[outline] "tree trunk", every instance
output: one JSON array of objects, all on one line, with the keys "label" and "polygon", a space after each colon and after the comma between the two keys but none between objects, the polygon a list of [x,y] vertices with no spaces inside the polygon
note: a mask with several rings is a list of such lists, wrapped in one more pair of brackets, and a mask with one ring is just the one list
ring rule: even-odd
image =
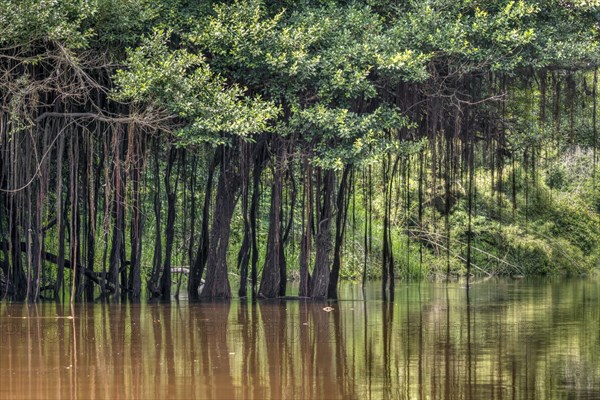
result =
[{"label": "tree trunk", "polygon": [[253,299],[257,297],[258,275],[257,269],[258,265],[258,258],[257,225],[258,211],[260,204],[260,177],[263,170],[266,166],[269,155],[265,145],[263,144],[257,150],[256,162],[253,173],[253,192],[249,216],[250,216],[251,244],[251,269],[250,273]]},{"label": "tree trunk", "polygon": [[285,247],[288,241],[293,228],[294,214],[297,192],[292,165],[288,169],[291,185],[290,203],[289,207],[287,223],[284,227],[283,223],[284,219],[283,206],[280,211],[280,220],[282,224],[282,232],[283,232],[281,240],[279,263],[280,275],[279,296],[286,296],[287,280],[287,262],[285,252]]},{"label": "tree trunk", "polygon": [[250,207],[248,207],[249,185],[249,172],[242,178],[246,180],[245,188],[242,192],[242,210],[244,214],[244,238],[238,256],[238,269],[240,272],[240,287],[238,293],[239,297],[246,297],[247,293],[248,269],[251,262],[251,276],[252,296],[256,297],[258,250],[256,235],[257,212],[260,198],[260,178],[269,158],[269,154],[264,140],[257,142],[253,152],[252,193]]},{"label": "tree trunk", "polygon": [[216,204],[218,204],[214,212],[213,224],[211,231],[210,241],[211,245],[209,249],[206,263],[207,265],[207,272],[206,281],[200,297],[204,299],[227,299],[231,297],[231,292],[228,278],[227,257],[227,253],[230,237],[230,224],[235,207],[237,191],[240,185],[240,179],[235,170],[233,163],[233,156],[231,149],[224,149],[216,197]]},{"label": "tree trunk", "polygon": [[351,169],[350,165],[346,165],[343,171],[337,195],[336,204],[337,211],[336,218],[336,229],[333,260],[328,289],[328,298],[333,299],[337,299],[338,296],[337,289],[341,264],[341,249],[345,231],[348,206],[346,191],[348,177]]},{"label": "tree trunk", "polygon": [[130,128],[130,140],[135,142],[130,147],[134,153],[129,157],[135,157],[131,170],[132,196],[132,210],[130,238],[131,252],[130,261],[130,272],[128,285],[130,290],[130,297],[137,300],[141,295],[141,266],[142,244],[142,235],[143,229],[141,192],[140,188],[141,174],[144,162],[144,148],[142,135],[138,132],[131,132],[134,128]]},{"label": "tree trunk", "polygon": [[147,286],[151,297],[158,296],[159,294],[159,281],[160,271],[162,264],[162,224],[161,220],[162,212],[162,204],[160,192],[161,185],[160,180],[159,157],[160,153],[159,148],[159,140],[155,138],[154,147],[154,191],[153,206],[155,217],[155,237],[153,261],[153,265],[151,275]]},{"label": "tree trunk", "polygon": [[275,298],[279,293],[281,275],[280,274],[280,262],[282,243],[281,220],[283,177],[283,167],[279,164],[277,159],[273,176],[273,181],[271,195],[271,203],[269,217],[269,229],[264,267],[258,296],[268,298]]},{"label": "tree trunk", "polygon": [[243,220],[243,227],[244,231],[242,243],[238,252],[237,262],[237,266],[240,276],[240,283],[238,291],[238,297],[243,298],[247,296],[247,287],[248,269],[251,249],[250,242],[251,231],[249,219],[249,206],[248,208],[249,195],[250,177],[251,153],[248,143],[241,143],[240,156],[240,173],[242,182],[241,197],[241,204]]},{"label": "tree trunk", "polygon": [[54,287],[54,296],[57,301],[60,297],[60,291],[64,284],[64,253],[65,231],[65,227],[63,214],[62,185],[62,166],[64,147],[64,135],[60,135],[56,155],[57,159],[56,168],[57,169],[56,176],[56,217],[59,235],[58,240],[58,254],[57,275]]},{"label": "tree trunk", "polygon": [[121,131],[118,126],[113,132],[112,154],[113,158],[113,177],[114,193],[113,201],[114,205],[113,210],[113,235],[109,267],[109,283],[113,285],[115,290],[113,295],[117,296],[120,294],[119,275],[120,268],[122,267],[121,262],[122,258],[121,254],[123,243],[123,233],[124,229],[123,216],[123,191],[121,169]]},{"label": "tree trunk", "polygon": [[172,170],[177,154],[177,150],[173,147],[170,148],[168,159],[167,168],[165,174],[165,190],[167,197],[167,220],[165,228],[165,257],[163,269],[160,282],[160,294],[163,299],[170,299],[171,293],[171,262],[173,249],[174,237],[176,191],[177,183],[173,189],[171,181]]},{"label": "tree trunk", "polygon": [[303,196],[303,202],[302,206],[303,210],[303,221],[304,231],[300,243],[299,268],[300,277],[299,294],[300,297],[307,297],[310,295],[311,279],[309,268],[311,238],[312,214],[312,171],[307,160],[305,163],[305,180]]},{"label": "tree trunk", "polygon": [[332,239],[331,225],[332,211],[332,200],[334,188],[334,172],[328,169],[325,173],[323,185],[323,202],[317,229],[317,233],[315,242],[316,248],[315,266],[311,283],[311,289],[310,296],[313,298],[326,298],[329,284],[331,261]]},{"label": "tree trunk", "polygon": [[219,149],[215,154],[212,162],[209,167],[204,200],[200,236],[199,243],[194,263],[191,267],[189,276],[188,287],[188,295],[190,299],[197,299],[199,295],[199,288],[201,283],[202,277],[207,260],[209,248],[209,221],[210,207],[212,196],[214,173],[221,160],[221,152]]}]

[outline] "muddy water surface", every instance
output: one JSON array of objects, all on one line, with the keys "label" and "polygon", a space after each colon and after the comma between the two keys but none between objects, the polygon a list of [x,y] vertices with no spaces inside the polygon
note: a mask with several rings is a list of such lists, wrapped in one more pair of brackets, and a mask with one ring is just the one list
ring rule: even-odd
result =
[{"label": "muddy water surface", "polygon": [[52,303],[28,304],[0,303],[0,399],[169,399],[173,398],[306,399],[340,398],[347,399],[600,399],[600,278],[543,280],[489,280],[474,284],[468,293],[461,283],[397,284],[394,303],[382,302],[375,282],[363,292],[359,285],[344,284],[339,302],[270,301],[253,304],[237,300],[228,303],[100,304],[60,305]]}]

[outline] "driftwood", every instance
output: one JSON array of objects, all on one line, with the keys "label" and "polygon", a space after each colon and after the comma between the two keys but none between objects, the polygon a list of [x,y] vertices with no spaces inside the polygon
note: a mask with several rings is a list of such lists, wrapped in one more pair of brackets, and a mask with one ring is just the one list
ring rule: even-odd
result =
[{"label": "driftwood", "polygon": [[[76,265],[77,270],[83,272],[85,276],[94,282],[100,285],[101,283],[99,277],[100,273],[96,273],[90,270],[81,264]],[[56,264],[58,263],[58,258],[56,255],[46,251],[42,251],[41,254],[42,259],[49,262]],[[71,261],[66,258],[63,263],[63,266],[68,269],[72,269],[73,265]],[[20,242],[20,250],[23,252],[27,252],[27,244],[24,242]],[[7,245],[8,247],[8,243],[2,243],[2,246]]]},{"label": "driftwood", "polygon": [[[102,280],[105,280],[104,273],[102,272],[95,272],[80,264],[76,264],[77,271],[81,272],[89,279],[93,282],[99,285],[102,285]],[[46,261],[54,264],[58,264],[58,256],[46,251],[42,251],[41,254],[42,259]],[[63,266],[68,269],[73,269],[73,263],[68,259],[64,259]],[[24,242],[20,242],[20,250],[23,252],[27,252],[27,244]],[[121,268],[125,268],[129,263],[127,260]],[[0,246],[9,245],[5,242],[0,242]],[[110,287],[109,281],[108,283],[106,280],[105,285]]]}]

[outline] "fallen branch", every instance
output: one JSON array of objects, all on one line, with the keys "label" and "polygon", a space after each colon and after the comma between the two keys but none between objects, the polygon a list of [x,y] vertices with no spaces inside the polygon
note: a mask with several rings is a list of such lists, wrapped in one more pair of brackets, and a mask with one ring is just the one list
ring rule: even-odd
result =
[{"label": "fallen branch", "polygon": [[[98,285],[102,285],[101,279],[97,277],[104,275],[93,271],[80,264],[76,265],[77,270],[82,272],[86,277]],[[46,251],[42,251],[41,256],[44,260],[52,263],[58,265],[58,256],[55,255]],[[73,269],[73,265],[71,261],[67,259],[63,260],[63,266],[68,269]],[[24,242],[20,242],[20,250],[23,252],[27,252],[27,244]],[[3,245],[9,246],[6,242],[0,242]],[[108,282],[105,283],[108,284]]]}]

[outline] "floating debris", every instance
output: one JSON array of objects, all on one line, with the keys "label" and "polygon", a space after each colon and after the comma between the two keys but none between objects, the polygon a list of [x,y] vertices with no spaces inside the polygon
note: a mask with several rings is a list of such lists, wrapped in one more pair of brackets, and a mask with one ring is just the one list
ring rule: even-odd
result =
[{"label": "floating debris", "polygon": [[324,307],[323,310],[323,311],[327,312],[330,312],[334,310],[334,308],[327,306],[328,307]]}]

